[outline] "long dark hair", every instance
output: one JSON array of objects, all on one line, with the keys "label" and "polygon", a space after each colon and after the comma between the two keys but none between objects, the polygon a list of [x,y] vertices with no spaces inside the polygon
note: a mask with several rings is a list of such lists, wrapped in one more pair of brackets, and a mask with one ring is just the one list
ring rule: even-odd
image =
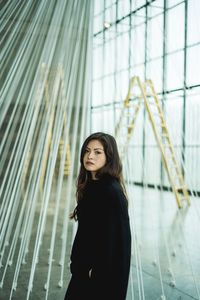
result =
[{"label": "long dark hair", "polygon": [[[119,155],[117,145],[115,138],[111,135],[106,133],[100,132],[91,134],[89,137],[87,137],[83,144],[81,149],[80,160],[81,164],[79,174],[77,180],[77,184],[76,195],[77,203],[82,199],[85,188],[87,183],[91,178],[91,172],[87,171],[84,166],[83,161],[84,156],[86,151],[86,147],[91,140],[98,140],[103,146],[106,157],[106,164],[100,169],[96,173],[96,178],[99,179],[105,175],[109,175],[117,179],[117,180],[121,186],[123,191],[125,195],[127,195],[124,183],[122,172],[122,164]],[[76,215],[77,211],[75,207],[74,212],[70,214],[70,218],[77,220]]]}]

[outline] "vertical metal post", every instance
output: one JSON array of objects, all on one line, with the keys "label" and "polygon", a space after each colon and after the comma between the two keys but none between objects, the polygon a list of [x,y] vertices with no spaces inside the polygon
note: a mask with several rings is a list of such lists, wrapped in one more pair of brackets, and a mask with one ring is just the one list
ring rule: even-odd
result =
[{"label": "vertical metal post", "polygon": [[[147,48],[148,50],[147,43],[147,39],[148,23],[147,19],[148,15],[148,0],[146,0],[145,13],[145,49],[144,66],[144,77],[145,81],[147,79],[146,76],[147,70],[146,72],[147,64]],[[143,117],[144,117],[143,128],[143,146],[142,150],[143,166],[145,165],[145,124],[146,110],[144,110]],[[142,183],[144,186],[144,169],[146,168],[143,168],[142,175]]]},{"label": "vertical metal post", "polygon": [[[184,44],[184,74],[183,93],[183,106],[182,125],[182,160],[183,164],[181,165],[185,165],[185,144],[186,118],[186,92],[187,84],[186,80],[187,68],[187,34],[188,8],[188,2],[189,1],[185,0],[185,21]],[[182,173],[184,177],[185,173],[184,175],[184,169],[182,166]]]},{"label": "vertical metal post", "polygon": [[[117,121],[116,116],[117,115],[116,110],[116,98],[117,82],[116,74],[117,66],[117,38],[116,38],[115,38],[114,42],[115,44],[114,48],[115,54],[114,56],[115,60],[114,65],[115,63],[114,74],[114,85],[115,95],[115,99],[113,103],[114,115],[114,123],[115,125]],[[118,0],[116,2],[115,12],[116,20],[118,19]],[[119,23],[115,22],[115,37],[118,37],[117,36],[117,24]]]},{"label": "vertical metal post", "polygon": [[[163,58],[162,71],[163,69],[162,78],[162,93],[163,97],[162,102],[162,109],[164,113],[164,103],[166,100],[166,63],[166,49],[167,43],[166,39],[167,31],[167,24],[166,9],[167,5],[166,1],[168,0],[164,0],[163,15]],[[160,164],[160,177],[161,175],[160,185],[161,187],[164,186],[164,171],[162,161],[161,159]]]}]

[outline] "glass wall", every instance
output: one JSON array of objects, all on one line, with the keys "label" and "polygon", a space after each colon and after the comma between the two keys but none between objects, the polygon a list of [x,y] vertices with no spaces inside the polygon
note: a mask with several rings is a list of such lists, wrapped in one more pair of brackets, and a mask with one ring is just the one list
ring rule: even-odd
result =
[{"label": "glass wall", "polygon": [[[92,132],[101,130],[115,135],[115,127],[118,121],[128,89],[130,77],[139,76],[142,81],[148,79],[152,80],[157,94],[162,103],[167,125],[179,162],[183,162],[183,170],[186,175],[187,182],[191,190],[200,191],[200,178],[197,173],[200,168],[200,123],[199,118],[200,106],[200,19],[198,15],[200,4],[200,0],[154,0],[150,1],[142,0],[96,0],[94,12],[93,66],[92,110],[91,127]],[[168,186],[168,180],[162,165],[161,159],[148,117],[144,109],[139,112],[134,132],[129,145],[129,151],[132,151],[132,162],[135,166],[135,174],[133,178],[134,182]]]}]

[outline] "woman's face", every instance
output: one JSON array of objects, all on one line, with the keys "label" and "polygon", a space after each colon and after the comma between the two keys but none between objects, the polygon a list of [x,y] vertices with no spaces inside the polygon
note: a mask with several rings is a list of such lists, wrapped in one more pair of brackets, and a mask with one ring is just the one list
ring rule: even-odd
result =
[{"label": "woman's face", "polygon": [[103,167],[106,163],[106,157],[103,146],[100,141],[96,140],[91,140],[86,147],[85,153],[83,159],[83,163],[86,170],[91,172],[93,180],[94,179],[95,179],[96,172]]}]

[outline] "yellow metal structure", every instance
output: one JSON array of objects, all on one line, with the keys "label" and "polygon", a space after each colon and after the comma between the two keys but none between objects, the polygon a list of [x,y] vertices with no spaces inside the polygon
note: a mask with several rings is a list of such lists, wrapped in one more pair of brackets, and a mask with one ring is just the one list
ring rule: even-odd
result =
[{"label": "yellow metal structure", "polygon": [[[70,167],[70,163],[71,159],[70,150],[69,144],[67,144],[67,150],[65,162],[64,167],[64,174],[65,176],[69,175]],[[62,157],[63,149],[64,142],[61,138],[59,146],[59,150],[60,158]]]},{"label": "yellow metal structure", "polygon": [[[43,63],[41,71],[41,80],[44,80],[43,78],[46,72],[48,72],[48,77],[45,81],[44,96],[44,101],[43,103],[44,107],[39,107],[37,100],[37,94],[39,91],[36,92],[36,99],[35,112],[38,117],[38,126],[36,132],[40,129],[40,119],[41,115],[46,115],[48,110],[49,102],[49,90],[50,86],[49,81],[51,82],[55,76],[59,76],[60,84],[62,89],[63,81],[63,72],[61,67],[54,69],[50,69]],[[41,192],[43,189],[44,181],[46,174],[47,164],[49,157],[51,146],[52,135],[56,110],[56,103],[52,108],[49,115],[47,131],[44,144],[44,151],[41,169],[40,182],[40,186]],[[31,149],[27,152],[27,156],[25,160],[23,174],[22,185],[24,190],[26,183],[26,179],[29,175],[28,173],[31,161],[33,149],[35,148],[33,144]],[[70,146],[68,142],[67,147],[65,159],[64,175],[68,175],[70,170]],[[59,163],[60,163],[63,151],[64,142],[62,136],[59,143],[59,149],[57,158]],[[66,114],[64,120],[63,131],[66,124]]]},{"label": "yellow metal structure", "polygon": [[[47,163],[50,151],[52,135],[53,130],[53,126],[55,114],[55,106],[54,108],[51,112],[48,121],[48,128],[45,142],[44,153],[44,158],[42,162],[42,170],[40,182],[40,186],[41,190],[43,189],[44,181],[45,176],[46,172]],[[48,80],[46,80],[45,85],[44,94],[45,98],[45,105],[46,113],[49,103],[49,85]],[[52,72],[51,70],[50,75],[52,75],[51,72]]]},{"label": "yellow metal structure", "polygon": [[[43,172],[43,173],[41,177],[41,188],[43,185],[45,174],[48,157],[50,151],[52,135],[54,119],[55,115],[55,108],[51,113],[49,120],[48,132],[47,137],[47,146],[46,150],[47,150],[45,158],[43,162],[43,168],[42,166]],[[70,147],[68,143],[67,146],[67,151],[65,160],[64,171],[64,175],[68,175],[70,170]],[[63,84],[63,71],[61,67],[60,67],[57,69],[52,71],[56,73],[57,74],[55,75],[60,77],[60,83],[62,88]],[[61,160],[62,155],[63,151],[64,142],[62,138],[62,136],[59,143],[58,159]],[[45,88],[45,101],[48,106],[49,92],[48,81],[47,83],[46,81]],[[65,115],[64,125],[63,127],[67,126],[66,125],[66,113]]]},{"label": "yellow metal structure", "polygon": [[125,155],[129,142],[129,141],[134,129],[136,120],[141,104],[143,103],[148,115],[154,134],[156,140],[161,153],[162,160],[166,171],[179,208],[183,207],[182,206],[182,200],[186,200],[189,206],[190,203],[188,191],[181,169],[176,158],[175,152],[169,134],[166,124],[161,104],[155,91],[152,81],[148,80],[142,83],[139,77],[137,76],[130,79],[129,89],[127,94],[119,121],[116,127],[115,133],[117,141],[120,138],[119,146],[122,157]]}]

